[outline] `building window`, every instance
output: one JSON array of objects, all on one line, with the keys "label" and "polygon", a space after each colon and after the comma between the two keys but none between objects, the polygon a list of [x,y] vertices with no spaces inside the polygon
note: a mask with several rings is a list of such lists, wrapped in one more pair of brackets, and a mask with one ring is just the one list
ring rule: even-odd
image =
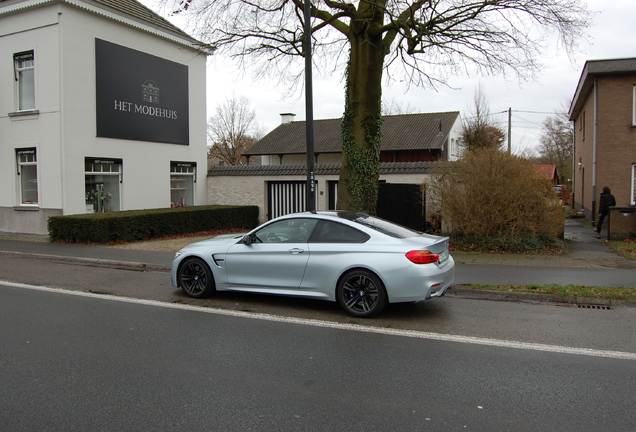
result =
[{"label": "building window", "polygon": [[21,204],[26,205],[38,205],[38,192],[37,169],[37,157],[35,148],[30,148],[28,149],[19,149],[16,151],[17,159],[17,173],[19,177]]},{"label": "building window", "polygon": [[581,120],[581,124],[582,140],[584,141],[586,137],[586,114],[585,109],[582,113]]},{"label": "building window", "polygon": [[85,201],[87,213],[99,213],[120,210],[120,186],[122,179],[122,166],[123,164],[121,159],[85,158]]},{"label": "building window", "polygon": [[632,164],[632,188],[631,201],[631,205],[636,205],[636,164]]},{"label": "building window", "polygon": [[636,85],[634,85],[633,88],[633,100],[632,119],[632,126],[636,126]]},{"label": "building window", "polygon": [[196,162],[171,162],[170,179],[170,207],[179,207],[194,206],[194,184],[196,181]]},{"label": "building window", "polygon": [[19,111],[35,109],[35,76],[34,55],[33,51],[14,54],[14,66],[15,78],[17,89],[17,103]]}]

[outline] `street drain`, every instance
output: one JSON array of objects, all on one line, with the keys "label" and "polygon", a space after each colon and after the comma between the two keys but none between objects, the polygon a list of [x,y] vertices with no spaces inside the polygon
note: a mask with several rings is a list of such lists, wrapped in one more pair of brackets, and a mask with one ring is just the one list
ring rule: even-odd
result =
[{"label": "street drain", "polygon": [[608,310],[612,310],[612,308],[611,306],[601,305],[596,305],[582,304],[584,305],[578,304],[577,307],[580,308],[591,309]]}]

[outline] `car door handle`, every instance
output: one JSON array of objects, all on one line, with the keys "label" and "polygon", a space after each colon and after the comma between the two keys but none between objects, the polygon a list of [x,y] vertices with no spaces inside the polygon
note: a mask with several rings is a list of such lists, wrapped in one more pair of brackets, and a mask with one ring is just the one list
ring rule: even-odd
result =
[{"label": "car door handle", "polygon": [[299,254],[304,252],[304,249],[298,248],[293,248],[288,250],[288,252],[292,254]]}]

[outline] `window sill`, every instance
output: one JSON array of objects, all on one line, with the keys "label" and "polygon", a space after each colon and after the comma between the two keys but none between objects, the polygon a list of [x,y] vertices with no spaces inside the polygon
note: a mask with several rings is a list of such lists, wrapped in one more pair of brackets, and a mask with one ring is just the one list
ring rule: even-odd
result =
[{"label": "window sill", "polygon": [[16,211],[39,211],[39,205],[35,204],[34,205],[24,204],[25,205],[20,205],[13,208],[15,212]]},{"label": "window sill", "polygon": [[20,117],[35,117],[39,116],[39,110],[35,109],[31,110],[26,110],[8,113],[9,118]]}]

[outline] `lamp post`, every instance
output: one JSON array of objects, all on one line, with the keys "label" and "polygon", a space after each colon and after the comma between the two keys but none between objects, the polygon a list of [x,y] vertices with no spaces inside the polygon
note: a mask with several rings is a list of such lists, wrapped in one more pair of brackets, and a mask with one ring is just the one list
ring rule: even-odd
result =
[{"label": "lamp post", "polygon": [[310,0],[305,0],[304,5],[304,42],[305,64],[305,86],[306,118],[307,176],[307,194],[306,210],[311,211],[316,211],[316,199],[315,166],[314,143],[313,116],[313,99],[312,76],[312,65],[311,16],[311,5]]}]

